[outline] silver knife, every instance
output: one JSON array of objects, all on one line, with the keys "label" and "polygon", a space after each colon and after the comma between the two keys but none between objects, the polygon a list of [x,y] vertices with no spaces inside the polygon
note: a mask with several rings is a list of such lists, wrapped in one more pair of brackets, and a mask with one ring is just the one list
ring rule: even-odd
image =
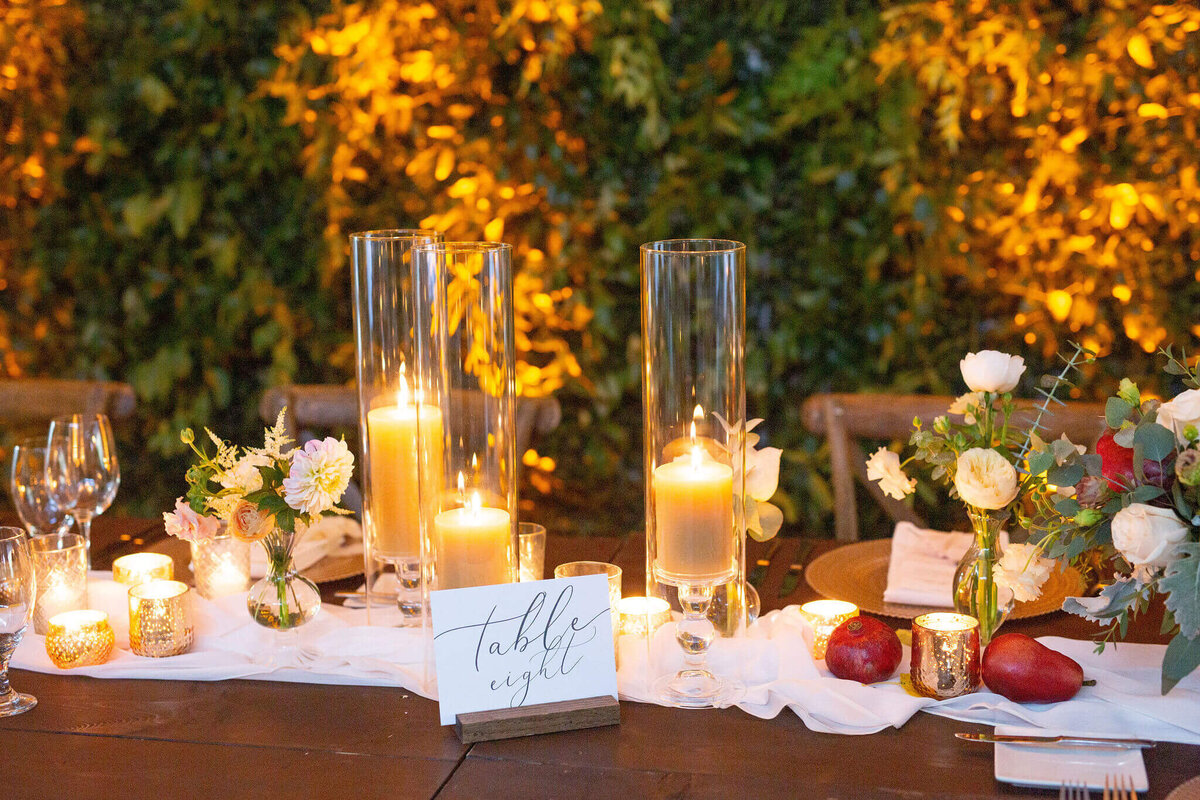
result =
[{"label": "silver knife", "polygon": [[1152,748],[1157,745],[1153,740],[1094,737],[1068,736],[1045,736],[1009,735],[978,733],[965,733],[959,732],[954,735],[962,740],[991,743],[1036,744],[1068,746],[1083,746],[1125,749],[1132,748]]}]

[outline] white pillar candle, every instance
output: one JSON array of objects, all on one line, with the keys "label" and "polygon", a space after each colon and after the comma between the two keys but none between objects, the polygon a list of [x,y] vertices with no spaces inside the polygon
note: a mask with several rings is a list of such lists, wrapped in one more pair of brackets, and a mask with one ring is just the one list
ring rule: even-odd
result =
[{"label": "white pillar candle", "polygon": [[438,407],[407,401],[407,391],[402,391],[397,405],[382,406],[369,410],[367,417],[370,458],[369,508],[374,556],[387,560],[420,557],[420,522],[422,487],[425,495],[424,509],[431,514],[440,495],[443,466],[442,417]]},{"label": "white pillar candle", "polygon": [[510,515],[506,510],[482,506],[479,493],[475,492],[466,506],[441,512],[434,518],[434,533],[437,550],[437,589],[449,589],[512,582],[512,541]]},{"label": "white pillar candle", "polygon": [[655,468],[653,475],[657,537],[656,569],[665,579],[685,582],[719,581],[736,571],[733,505],[733,472],[731,467],[711,459],[700,445],[694,442],[694,423],[692,452]]}]

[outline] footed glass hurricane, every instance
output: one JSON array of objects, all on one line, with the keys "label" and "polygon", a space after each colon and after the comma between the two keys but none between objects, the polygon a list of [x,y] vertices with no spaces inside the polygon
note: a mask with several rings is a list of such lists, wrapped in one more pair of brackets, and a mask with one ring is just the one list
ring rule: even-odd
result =
[{"label": "footed glass hurricane", "polygon": [[959,562],[954,579],[954,608],[958,612],[978,619],[980,645],[986,647],[1015,605],[1012,591],[999,589],[993,574],[993,568],[1001,557],[1000,530],[1002,521],[984,511],[968,508],[974,534],[973,543]]},{"label": "footed glass hurricane", "polygon": [[301,533],[289,533],[277,528],[262,540],[268,559],[268,574],[252,586],[247,597],[247,607],[255,622],[268,628],[283,631],[290,631],[312,620],[320,610],[321,600],[319,590],[311,580],[299,574],[295,567],[292,556],[293,549]]}]

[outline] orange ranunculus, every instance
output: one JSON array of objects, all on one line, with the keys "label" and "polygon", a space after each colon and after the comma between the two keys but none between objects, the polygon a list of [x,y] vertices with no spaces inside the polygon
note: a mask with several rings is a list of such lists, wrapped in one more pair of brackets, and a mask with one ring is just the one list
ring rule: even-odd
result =
[{"label": "orange ranunculus", "polygon": [[259,541],[267,535],[274,529],[275,523],[274,515],[261,510],[250,502],[243,500],[238,503],[230,520],[228,528],[231,534],[241,540],[249,542]]}]

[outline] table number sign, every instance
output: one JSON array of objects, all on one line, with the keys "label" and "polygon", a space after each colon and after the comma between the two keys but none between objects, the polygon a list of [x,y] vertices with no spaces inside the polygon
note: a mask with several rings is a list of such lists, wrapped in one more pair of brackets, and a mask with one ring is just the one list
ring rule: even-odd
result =
[{"label": "table number sign", "polygon": [[[441,724],[458,724],[461,736],[466,716],[474,722],[498,724],[497,733],[474,739],[493,738],[616,723],[619,719],[616,674],[608,584],[604,575],[589,575],[572,578],[435,591],[430,596]],[[490,716],[473,712],[495,712]],[[597,703],[580,703],[593,698]]]}]

